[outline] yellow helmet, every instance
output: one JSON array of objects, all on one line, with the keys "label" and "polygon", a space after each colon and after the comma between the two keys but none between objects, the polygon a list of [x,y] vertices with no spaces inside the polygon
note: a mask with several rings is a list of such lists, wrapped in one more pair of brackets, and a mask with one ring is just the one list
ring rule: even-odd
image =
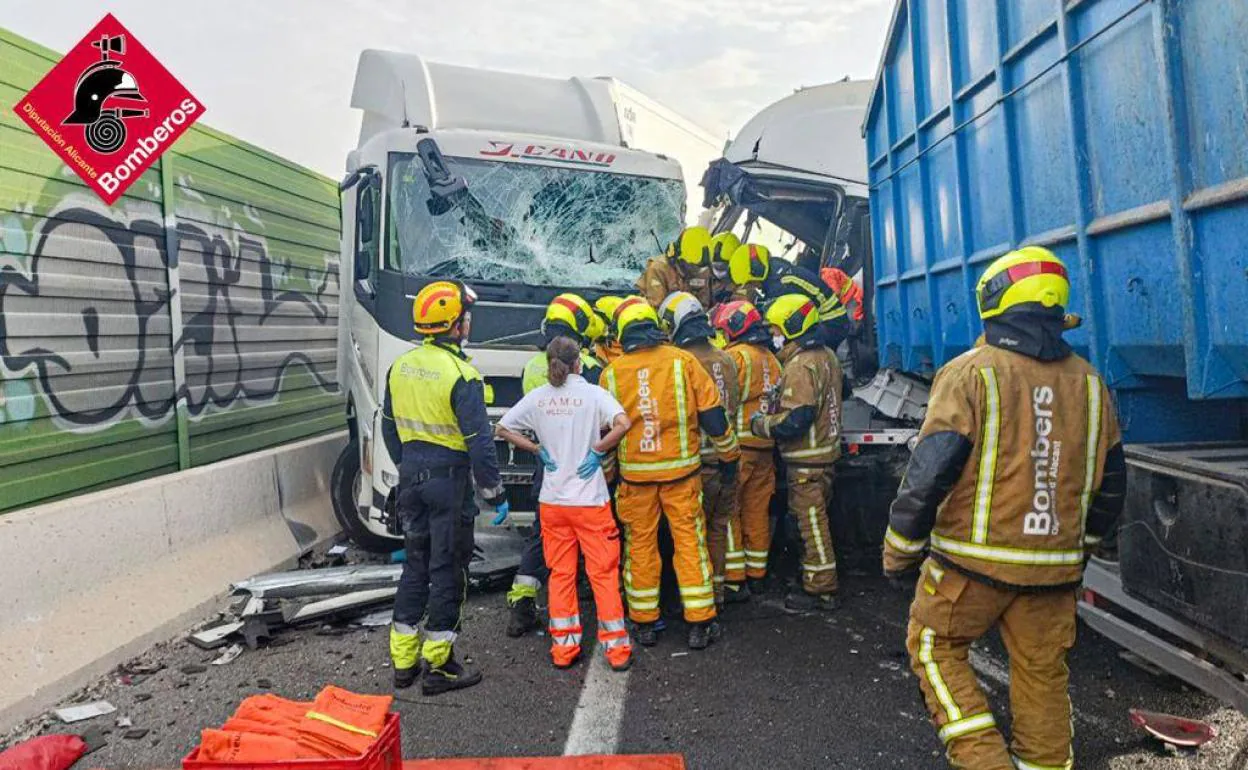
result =
[{"label": "yellow helmet", "polygon": [[688,318],[705,311],[697,298],[689,292],[677,291],[668,295],[661,304],[657,314],[662,328],[670,334],[674,334]]},{"label": "yellow helmet", "polygon": [[721,264],[727,267],[732,256],[741,245],[739,238],[731,230],[712,236],[710,243],[710,257],[712,265]]},{"label": "yellow helmet", "polygon": [[466,285],[453,281],[436,281],[428,284],[420,290],[413,301],[412,313],[415,328],[418,333],[425,335],[434,335],[449,331],[461,317],[469,311],[476,300],[476,293]]},{"label": "yellow helmet", "polygon": [[615,320],[618,337],[622,337],[631,326],[642,323],[650,323],[658,327],[659,323],[658,317],[653,307],[643,300],[638,302],[625,304],[620,307]]},{"label": "yellow helmet", "polygon": [[588,337],[595,315],[593,309],[588,302],[578,295],[571,293],[564,293],[555,297],[548,306],[545,315],[542,326],[544,333],[547,326],[552,323],[560,323],[582,338]]},{"label": "yellow helmet", "polygon": [[705,228],[698,226],[692,226],[684,229],[677,238],[667,247],[666,256],[670,258],[677,258],[694,267],[701,267],[707,265],[710,257],[711,243],[711,236]]},{"label": "yellow helmet", "polygon": [[1050,250],[1037,246],[1027,246],[1011,252],[995,260],[980,278],[976,288],[977,303],[981,320],[995,317],[1020,304],[1037,303],[1046,308],[1058,307],[1064,309],[1069,301],[1070,288],[1065,263]]},{"label": "yellow helmet", "polygon": [[607,335],[608,327],[606,319],[595,310],[591,315],[589,328],[586,336],[590,342],[594,342],[605,339]]},{"label": "yellow helmet", "polygon": [[767,306],[765,318],[768,324],[779,329],[786,340],[792,340],[802,336],[815,327],[819,320],[819,315],[815,304],[806,295],[796,294],[787,294],[776,299]]},{"label": "yellow helmet", "polygon": [[734,251],[729,261],[729,269],[731,280],[736,284],[741,286],[766,279],[769,273],[769,267],[770,253],[767,247],[755,244],[743,244]]}]

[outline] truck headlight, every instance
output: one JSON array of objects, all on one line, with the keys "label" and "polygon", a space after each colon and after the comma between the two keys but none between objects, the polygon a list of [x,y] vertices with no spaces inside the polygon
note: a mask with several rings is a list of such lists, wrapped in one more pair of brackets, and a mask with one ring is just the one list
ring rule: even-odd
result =
[{"label": "truck headlight", "polygon": [[381,475],[383,483],[388,487],[393,487],[399,484],[399,476],[396,474],[386,470],[382,470]]}]

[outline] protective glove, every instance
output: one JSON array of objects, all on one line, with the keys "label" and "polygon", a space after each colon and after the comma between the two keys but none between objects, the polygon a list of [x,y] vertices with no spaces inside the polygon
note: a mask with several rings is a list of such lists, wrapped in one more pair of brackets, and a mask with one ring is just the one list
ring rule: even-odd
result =
[{"label": "protective glove", "polygon": [[544,446],[540,446],[538,453],[538,457],[546,472],[551,473],[555,472],[558,466]]},{"label": "protective glove", "polygon": [[767,438],[768,434],[766,430],[765,419],[765,415],[761,412],[755,412],[750,418],[748,423],[752,434],[760,437]]},{"label": "protective glove", "polygon": [[596,451],[591,448],[580,465],[578,466],[577,473],[578,477],[586,480],[592,477],[594,473],[600,469],[605,453]]},{"label": "protective glove", "polygon": [[510,510],[509,502],[505,500],[495,506],[496,514],[491,523],[495,526],[500,526],[507,520]]},{"label": "protective glove", "polygon": [[720,462],[718,469],[719,478],[722,483],[728,485],[734,483],[738,475],[738,461],[734,460],[730,462]]}]

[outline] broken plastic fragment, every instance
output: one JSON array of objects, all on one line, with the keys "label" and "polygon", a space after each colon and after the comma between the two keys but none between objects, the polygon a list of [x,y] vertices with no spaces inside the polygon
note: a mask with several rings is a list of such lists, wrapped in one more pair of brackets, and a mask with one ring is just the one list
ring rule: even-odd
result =
[{"label": "broken plastic fragment", "polygon": [[1218,737],[1216,727],[1204,721],[1155,712],[1146,711],[1134,708],[1129,710],[1129,715],[1132,722],[1160,740],[1173,745],[1187,747],[1198,747]]}]

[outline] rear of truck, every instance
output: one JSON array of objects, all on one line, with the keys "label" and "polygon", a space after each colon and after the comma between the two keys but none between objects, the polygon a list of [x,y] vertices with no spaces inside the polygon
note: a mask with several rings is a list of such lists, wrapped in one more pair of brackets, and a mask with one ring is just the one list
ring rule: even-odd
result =
[{"label": "rear of truck", "polygon": [[1043,244],[1067,261],[1072,285],[1071,307],[1084,321],[1067,339],[1107,377],[1120,415],[1130,464],[1127,509],[1118,533],[1118,561],[1093,560],[1080,613],[1097,630],[1219,697],[1248,710],[1248,542],[1248,231],[1248,96],[1243,85],[1248,66],[1248,5],[1217,0],[1116,0],[979,2],[975,0],[903,0],[897,4],[863,130],[867,141],[875,274],[875,307],[881,364],[927,375],[971,346],[980,332],[972,286],[989,262],[1020,244]]}]

